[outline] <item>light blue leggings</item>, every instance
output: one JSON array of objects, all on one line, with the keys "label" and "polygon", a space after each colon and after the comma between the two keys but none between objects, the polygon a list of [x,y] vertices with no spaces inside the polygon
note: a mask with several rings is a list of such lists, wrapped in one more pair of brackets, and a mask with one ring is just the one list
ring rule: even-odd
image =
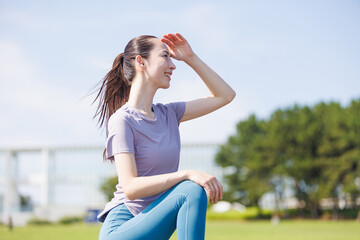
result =
[{"label": "light blue leggings", "polygon": [[153,202],[139,214],[134,217],[125,205],[121,204],[110,211],[106,217],[100,231],[99,240],[120,240],[157,239],[155,240],[169,239],[176,228],[178,240],[199,240],[204,239],[205,233],[205,228],[207,204],[207,196],[205,190],[199,185],[189,180],[186,180],[179,183],[172,188]]}]

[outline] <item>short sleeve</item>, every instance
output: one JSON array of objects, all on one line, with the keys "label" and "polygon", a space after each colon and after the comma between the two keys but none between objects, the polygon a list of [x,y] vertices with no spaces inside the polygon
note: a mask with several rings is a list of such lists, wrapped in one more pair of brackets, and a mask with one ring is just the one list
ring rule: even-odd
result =
[{"label": "short sleeve", "polygon": [[184,102],[172,102],[174,103],[169,103],[165,105],[169,108],[168,109],[174,112],[176,116],[177,120],[178,123],[184,114],[185,112],[186,103]]},{"label": "short sleeve", "polygon": [[114,160],[114,155],[120,153],[135,153],[134,148],[134,135],[132,130],[129,124],[126,120],[122,119],[111,119],[108,124],[108,136],[105,144],[106,150],[106,159],[113,160]]}]

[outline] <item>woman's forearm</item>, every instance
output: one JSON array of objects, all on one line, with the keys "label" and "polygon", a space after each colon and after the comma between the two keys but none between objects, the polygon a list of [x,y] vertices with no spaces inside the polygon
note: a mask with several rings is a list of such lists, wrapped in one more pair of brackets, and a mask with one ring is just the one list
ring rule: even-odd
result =
[{"label": "woman's forearm", "polygon": [[213,70],[205,63],[195,54],[185,60],[184,60],[200,77],[204,82],[214,97],[217,97],[222,99],[227,103],[232,101],[236,94],[234,90]]},{"label": "woman's forearm", "polygon": [[184,170],[171,173],[157,175],[151,176],[135,177],[130,180],[126,186],[122,186],[127,197],[130,200],[152,196],[160,193],[169,189],[174,186],[178,183],[184,180],[188,179],[187,170]]}]

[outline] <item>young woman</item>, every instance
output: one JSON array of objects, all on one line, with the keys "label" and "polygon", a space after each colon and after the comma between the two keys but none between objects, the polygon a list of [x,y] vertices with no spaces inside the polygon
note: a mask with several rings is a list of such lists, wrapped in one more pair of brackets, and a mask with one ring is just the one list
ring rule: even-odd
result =
[{"label": "young woman", "polygon": [[[180,140],[178,127],[180,123],[205,115],[229,103],[235,97],[235,93],[222,78],[204,63],[192,50],[186,39],[181,34],[165,34],[161,40],[152,36],[140,36],[133,39],[127,44],[124,51],[115,58],[112,69],[105,77],[96,99],[100,99],[99,107],[95,116],[100,115],[100,125],[106,123],[107,129],[107,140],[103,158],[115,162],[119,183],[113,198],[99,215],[97,219],[103,223],[99,236],[99,240],[132,239],[169,239],[176,228],[178,239],[204,239],[207,203],[207,195],[211,203],[215,203],[222,198],[222,186],[215,177],[205,173],[193,170],[178,171],[180,148]],[[176,102],[168,104],[153,104],[154,95],[159,88],[169,89],[172,74],[176,67],[170,58],[186,62],[200,77],[211,92],[210,96],[187,102]]]}]

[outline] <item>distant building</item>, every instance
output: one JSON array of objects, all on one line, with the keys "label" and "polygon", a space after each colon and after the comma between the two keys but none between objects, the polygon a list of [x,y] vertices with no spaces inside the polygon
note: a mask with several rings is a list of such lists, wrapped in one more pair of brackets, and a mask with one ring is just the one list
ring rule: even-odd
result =
[{"label": "distant building", "polygon": [[[99,188],[101,184],[106,178],[116,175],[115,166],[109,162],[103,162],[102,157],[103,147],[69,147],[14,149],[0,149],[0,210],[1,220],[5,223],[11,216],[14,225],[24,225],[29,218],[34,216],[47,219],[51,221],[55,221],[64,216],[85,214],[87,209],[102,209],[107,201]],[[183,144],[182,146],[179,169],[194,169],[212,174],[222,181],[222,169],[215,164],[214,157],[218,148],[218,144]]]}]

